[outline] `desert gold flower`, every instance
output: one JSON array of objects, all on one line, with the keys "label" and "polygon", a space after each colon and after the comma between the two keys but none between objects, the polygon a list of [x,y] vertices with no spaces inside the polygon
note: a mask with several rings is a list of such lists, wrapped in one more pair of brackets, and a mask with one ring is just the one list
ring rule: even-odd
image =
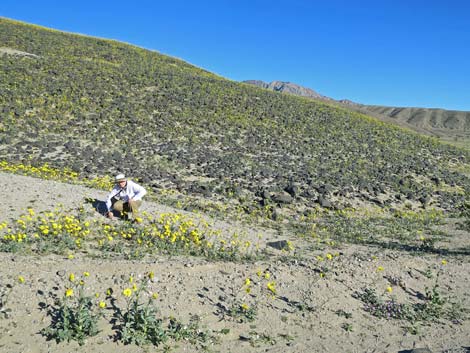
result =
[{"label": "desert gold flower", "polygon": [[157,294],[159,293],[153,293],[152,296],[153,299],[157,299],[159,295]]},{"label": "desert gold flower", "polygon": [[100,301],[99,303],[99,307],[102,309],[106,308],[106,303],[104,301]]},{"label": "desert gold flower", "polygon": [[18,279],[19,283],[24,283],[25,282],[25,278],[24,277],[20,275],[19,277],[18,275]]},{"label": "desert gold flower", "polygon": [[68,259],[74,259],[74,255],[73,254],[69,254],[68,257]]},{"label": "desert gold flower", "polygon": [[447,260],[443,259],[441,262],[442,265],[446,265],[448,263]]},{"label": "desert gold flower", "polygon": [[151,270],[148,274],[148,277],[151,281],[154,277],[154,272],[152,271]]},{"label": "desert gold flower", "polygon": [[70,288],[65,291],[65,295],[66,297],[70,297],[73,296],[74,292],[73,289]]},{"label": "desert gold flower", "polygon": [[245,281],[245,285],[248,286],[252,283],[251,282],[250,278],[246,278]]},{"label": "desert gold flower", "polygon": [[74,282],[75,280],[75,276],[72,272],[69,276],[69,280],[70,282]]},{"label": "desert gold flower", "polygon": [[264,276],[265,279],[270,279],[271,275],[269,272],[266,272]]},{"label": "desert gold flower", "polygon": [[89,277],[90,275],[90,273],[86,271],[82,274],[86,277]]},{"label": "desert gold flower", "polygon": [[275,282],[273,280],[272,282],[268,282],[267,285],[268,290],[269,290],[274,294],[276,294]]},{"label": "desert gold flower", "polygon": [[392,287],[390,286],[389,285],[386,289],[387,292],[390,293],[393,291]]},{"label": "desert gold flower", "polygon": [[132,290],[129,288],[127,288],[123,290],[122,294],[127,297],[130,297],[132,294]]},{"label": "desert gold flower", "polygon": [[333,259],[333,255],[329,253],[328,254],[327,252],[326,257],[328,260],[332,260]]},{"label": "desert gold flower", "polygon": [[245,311],[247,311],[249,308],[249,306],[245,303],[244,302],[241,306],[241,308]]},{"label": "desert gold flower", "polygon": [[381,266],[378,266],[377,271],[378,272],[380,272],[384,270],[385,269]]}]

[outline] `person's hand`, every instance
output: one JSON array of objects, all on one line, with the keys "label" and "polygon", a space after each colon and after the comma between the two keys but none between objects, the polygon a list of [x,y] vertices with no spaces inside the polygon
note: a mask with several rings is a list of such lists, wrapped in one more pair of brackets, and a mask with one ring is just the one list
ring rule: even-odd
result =
[{"label": "person's hand", "polygon": [[109,217],[107,218],[113,219],[114,218],[113,213],[112,211],[108,211],[107,216]]}]

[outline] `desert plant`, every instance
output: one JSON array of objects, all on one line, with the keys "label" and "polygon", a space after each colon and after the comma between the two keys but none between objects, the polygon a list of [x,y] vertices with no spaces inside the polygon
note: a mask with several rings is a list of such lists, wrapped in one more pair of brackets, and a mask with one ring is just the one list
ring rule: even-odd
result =
[{"label": "desert plant", "polygon": [[51,317],[51,325],[41,330],[41,333],[49,339],[54,339],[58,342],[75,340],[82,346],[85,342],[86,338],[99,334],[98,321],[102,314],[102,305],[94,303],[95,299],[91,296],[86,295],[84,288],[85,282],[85,278],[89,275],[86,273],[80,280],[76,279],[74,274],[70,274],[69,279],[69,284],[62,297],[57,300],[56,303],[49,308],[48,312]]}]

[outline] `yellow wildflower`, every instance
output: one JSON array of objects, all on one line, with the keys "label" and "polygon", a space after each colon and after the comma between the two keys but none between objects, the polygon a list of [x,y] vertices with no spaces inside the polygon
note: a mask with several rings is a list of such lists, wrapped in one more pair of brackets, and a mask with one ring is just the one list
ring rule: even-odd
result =
[{"label": "yellow wildflower", "polygon": [[380,272],[384,270],[385,269],[381,266],[378,266],[377,271],[378,272]]},{"label": "yellow wildflower", "polygon": [[19,277],[18,275],[18,279],[19,283],[24,283],[25,282],[25,278],[24,277],[20,275]]},{"label": "yellow wildflower", "polygon": [[99,303],[99,307],[102,309],[106,308],[106,303],[104,301],[100,301]]},{"label": "yellow wildflower", "polygon": [[248,286],[252,283],[251,282],[250,278],[246,278],[245,281],[245,285]]},{"label": "yellow wildflower", "polygon": [[90,273],[86,271],[82,274],[86,277],[89,277],[90,275]]},{"label": "yellow wildflower", "polygon": [[70,288],[65,291],[65,295],[66,297],[70,297],[73,296],[74,292],[73,293],[73,289]]},{"label": "yellow wildflower", "polygon": [[132,294],[132,290],[129,288],[127,288],[123,290],[122,294],[127,297],[130,297]]},{"label": "yellow wildflower", "polygon": [[272,282],[268,282],[267,285],[268,290],[269,290],[274,294],[276,294],[275,283],[273,280]]},{"label": "yellow wildflower", "polygon": [[249,308],[249,306],[245,303],[244,302],[241,306],[241,308],[245,311],[247,311]]},{"label": "yellow wildflower", "polygon": [[157,299],[159,295],[157,294],[159,293],[153,293],[152,296],[153,299]]},{"label": "yellow wildflower", "polygon": [[441,262],[442,265],[446,265],[448,263],[447,260],[443,259]]},{"label": "yellow wildflower", "polygon": [[74,282],[75,280],[75,276],[72,272],[69,276],[69,280],[70,282]]},{"label": "yellow wildflower", "polygon": [[389,285],[386,289],[387,292],[390,293],[393,291],[392,287],[390,286]]}]

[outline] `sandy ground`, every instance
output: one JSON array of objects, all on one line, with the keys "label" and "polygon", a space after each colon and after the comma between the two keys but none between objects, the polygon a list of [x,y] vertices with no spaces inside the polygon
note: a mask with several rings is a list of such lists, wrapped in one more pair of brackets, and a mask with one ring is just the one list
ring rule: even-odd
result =
[{"label": "sandy ground", "polygon": [[[364,311],[364,304],[352,294],[365,288],[373,288],[385,298],[395,298],[400,302],[416,302],[436,280],[435,274],[440,271],[439,288],[443,295],[460,304],[462,308],[470,308],[470,263],[468,255],[455,255],[445,258],[448,264],[442,265],[443,257],[437,254],[419,254],[354,245],[344,245],[337,249],[309,251],[307,247],[301,251],[302,255],[286,257],[272,249],[269,259],[250,263],[211,262],[201,258],[160,256],[143,260],[126,260],[94,259],[79,253],[72,259],[56,255],[40,256],[0,253],[0,283],[2,287],[16,282],[19,275],[25,277],[25,283],[14,285],[5,306],[11,310],[9,317],[0,319],[0,352],[148,352],[161,351],[164,347],[125,345],[115,341],[116,332],[110,323],[113,313],[110,306],[104,310],[105,315],[100,321],[101,333],[91,338],[81,347],[75,342],[58,344],[54,341],[47,341],[39,332],[52,321],[43,306],[52,303],[53,296],[63,294],[70,273],[80,274],[86,271],[91,275],[86,279],[85,290],[89,293],[103,293],[109,288],[113,288],[118,305],[125,305],[121,293],[131,275],[138,279],[151,271],[156,274],[149,288],[159,294],[157,301],[161,317],[173,316],[184,322],[197,315],[200,320],[200,327],[211,332],[219,341],[213,344],[207,344],[206,351],[219,352],[405,352],[419,348],[427,348],[431,352],[465,352],[470,350],[470,323],[468,319],[456,322],[444,319],[418,324],[418,334],[411,334],[404,328],[411,325],[408,321],[379,319]],[[106,192],[79,186],[21,176],[0,173],[0,182],[6,192],[7,202],[0,203],[0,222],[16,219],[31,206],[37,211],[50,210],[60,203],[67,209],[80,206],[86,197],[104,199]],[[230,306],[236,298],[258,306],[256,321],[241,323],[220,314],[220,308]],[[203,347],[184,342],[168,342],[173,352],[203,351]],[[327,264],[328,270],[324,278],[320,276],[321,265],[315,257],[328,252],[339,253]],[[258,271],[271,273],[270,280],[276,283],[277,298],[266,295],[266,279],[258,276]],[[173,211],[169,207],[146,201],[143,209],[155,213]],[[240,231],[243,225],[216,221],[214,225],[228,232],[234,229]],[[253,292],[249,295],[243,290],[246,277],[252,280]],[[461,231],[455,235],[456,241],[469,240],[470,234]],[[391,294],[386,292],[391,277],[399,279]],[[259,233],[260,229],[245,228],[246,232]],[[273,232],[264,232],[267,240],[275,236]]]}]

